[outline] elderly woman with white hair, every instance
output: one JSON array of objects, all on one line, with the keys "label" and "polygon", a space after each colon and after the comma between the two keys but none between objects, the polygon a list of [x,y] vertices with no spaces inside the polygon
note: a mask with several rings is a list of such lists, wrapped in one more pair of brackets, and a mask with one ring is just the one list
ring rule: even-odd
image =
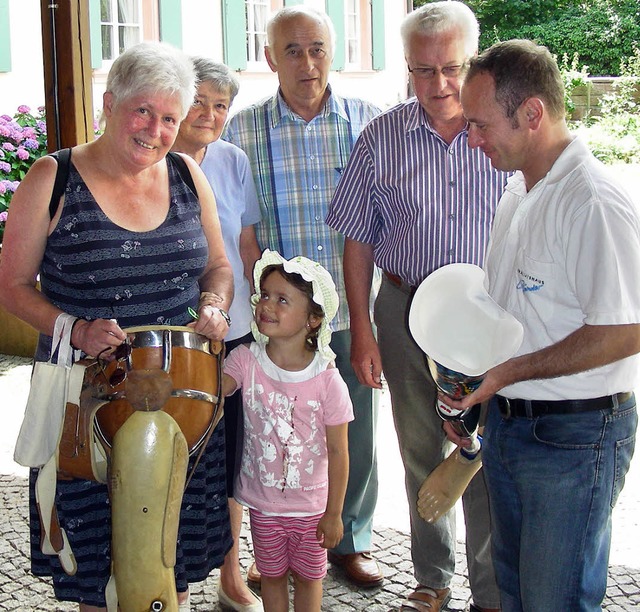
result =
[{"label": "elderly woman with white hair", "polygon": [[[238,346],[252,342],[251,328],[252,312],[250,304],[253,267],[261,253],[256,238],[254,226],[262,220],[249,161],[244,151],[232,144],[220,139],[232,103],[239,90],[239,81],[227,66],[205,57],[194,57],[193,61],[198,82],[198,87],[194,103],[180,126],[173,150],[188,154],[198,163],[208,179],[215,194],[226,253],[232,267],[234,276],[234,297],[229,313],[233,324],[225,340],[227,354]],[[245,583],[240,572],[238,539],[241,531],[243,507],[234,500],[234,477],[239,468],[243,432],[241,392],[237,392],[225,399],[224,417],[227,469],[227,491],[234,544],[221,567],[218,594],[220,603],[230,609],[246,612],[261,612],[263,607],[261,602]]]},{"label": "elderly woman with white hair", "polygon": [[[53,157],[43,157],[33,165],[15,194],[5,233],[0,271],[0,303],[41,332],[35,360],[48,360],[56,318],[65,312],[76,317],[70,344],[90,357],[117,348],[127,338],[123,328],[151,325],[183,326],[194,322],[188,311],[198,311],[194,330],[212,340],[222,340],[228,331],[228,310],[233,297],[233,276],[224,248],[213,192],[196,162],[183,156],[198,195],[188,185],[175,160],[166,156],[194,99],[196,80],[192,62],[186,55],[164,43],[141,43],[122,54],[111,67],[103,100],[104,133],[97,140],[72,148],[66,188],[59,201],[50,202],[58,165]],[[78,478],[57,481],[57,511],[78,563],[77,572],[67,576],[56,557],[40,552],[40,522],[34,499],[35,470],[31,470],[31,543],[32,573],[52,577],[57,599],[79,603],[81,612],[106,609],[105,589],[111,573],[111,509],[106,485]],[[223,431],[215,429],[183,495],[175,570],[179,601],[186,602],[189,582],[203,581],[212,569],[219,566],[232,545],[225,488]],[[35,279],[39,273],[43,291],[36,290]]]}]

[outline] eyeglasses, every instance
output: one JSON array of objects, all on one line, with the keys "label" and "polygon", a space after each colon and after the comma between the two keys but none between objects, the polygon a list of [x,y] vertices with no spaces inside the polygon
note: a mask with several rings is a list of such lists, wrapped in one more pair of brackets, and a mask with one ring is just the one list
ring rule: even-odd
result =
[{"label": "eyeglasses", "polygon": [[118,346],[111,354],[115,358],[116,364],[116,369],[112,372],[110,376],[107,375],[105,361],[101,359],[102,355],[112,349],[109,348],[105,349],[98,354],[97,360],[104,376],[110,387],[116,387],[123,383],[127,378],[128,372],[127,362],[131,354],[131,346],[129,342],[125,342]]},{"label": "eyeglasses", "polygon": [[458,65],[453,65],[441,67],[426,67],[408,68],[409,73],[413,74],[414,77],[423,80],[431,80],[438,74],[442,74],[447,79],[458,78],[463,73],[465,66],[464,64],[456,64]]}]

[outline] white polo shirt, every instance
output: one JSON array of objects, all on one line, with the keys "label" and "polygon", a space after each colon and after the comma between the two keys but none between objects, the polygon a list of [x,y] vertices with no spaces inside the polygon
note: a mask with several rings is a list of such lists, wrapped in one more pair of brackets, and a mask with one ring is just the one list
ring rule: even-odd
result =
[{"label": "white polo shirt", "polygon": [[[605,166],[594,158],[582,140],[575,138],[556,161],[548,174],[527,193],[522,173],[518,172],[509,181],[498,207],[486,261],[487,287],[491,296],[522,323],[525,330],[523,343],[517,354],[527,354],[557,343],[584,325],[640,324],[640,217],[628,194],[608,176]],[[553,379],[524,381],[504,388],[499,394],[512,398],[557,400],[594,398],[619,392],[632,391],[638,386],[640,361],[637,355],[596,369]]]}]

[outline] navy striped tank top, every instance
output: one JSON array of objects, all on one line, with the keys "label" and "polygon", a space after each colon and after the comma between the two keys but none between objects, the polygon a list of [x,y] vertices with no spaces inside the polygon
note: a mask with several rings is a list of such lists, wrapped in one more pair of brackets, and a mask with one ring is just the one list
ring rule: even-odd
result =
[{"label": "navy striped tank top", "polygon": [[55,230],[49,236],[41,266],[41,290],[54,305],[73,315],[90,319],[116,319],[121,328],[144,325],[184,325],[192,320],[187,311],[188,306],[197,307],[200,291],[198,280],[208,262],[208,245],[201,223],[201,209],[197,197],[183,181],[172,159],[167,158],[170,190],[170,205],[166,219],[158,228],[145,232],[135,232],[119,227],[104,214],[72,163],[70,169],[62,215]]}]

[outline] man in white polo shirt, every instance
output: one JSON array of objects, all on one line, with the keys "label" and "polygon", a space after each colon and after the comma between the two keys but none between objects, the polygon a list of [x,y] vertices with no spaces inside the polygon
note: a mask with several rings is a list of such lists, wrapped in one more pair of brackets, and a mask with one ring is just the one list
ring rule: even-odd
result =
[{"label": "man in white polo shirt", "polygon": [[611,529],[611,512],[624,481],[634,449],[637,414],[633,389],[637,386],[640,344],[640,219],[628,195],[611,178],[581,140],[570,133],[565,120],[563,85],[557,65],[546,48],[518,39],[497,44],[472,60],[460,96],[469,125],[469,145],[480,148],[498,170],[519,170],[508,183],[495,216],[485,267],[489,294],[524,325],[524,340],[516,356],[490,370],[478,390],[452,406],[464,408],[493,397],[485,428],[483,461],[491,505],[493,555],[503,611],[530,610],[600,611],[606,588]]}]

